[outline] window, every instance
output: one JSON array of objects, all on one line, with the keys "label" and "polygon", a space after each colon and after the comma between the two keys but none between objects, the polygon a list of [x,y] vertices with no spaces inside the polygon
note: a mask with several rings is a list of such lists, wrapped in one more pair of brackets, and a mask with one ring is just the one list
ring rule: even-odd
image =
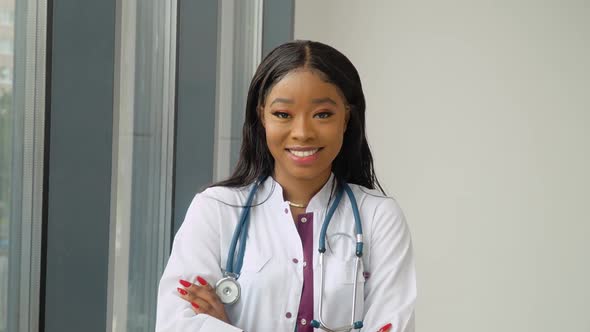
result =
[{"label": "window", "polygon": [[113,332],[128,331],[153,331],[155,327],[156,299],[158,282],[167,259],[170,245],[174,112],[174,99],[176,39],[176,2],[149,1],[123,1],[117,15],[118,33],[116,76],[115,126],[113,141],[113,188],[111,226],[111,249],[109,281],[109,313]]},{"label": "window", "polygon": [[41,221],[41,204],[42,194],[44,118],[45,13],[45,2],[38,0],[0,1],[0,34],[3,38],[0,42],[0,331],[38,330]]}]

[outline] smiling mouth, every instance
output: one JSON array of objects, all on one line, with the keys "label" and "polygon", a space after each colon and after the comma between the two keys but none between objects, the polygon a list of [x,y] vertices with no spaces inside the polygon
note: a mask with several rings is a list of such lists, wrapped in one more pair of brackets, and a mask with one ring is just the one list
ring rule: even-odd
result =
[{"label": "smiling mouth", "polygon": [[318,152],[322,148],[316,148],[314,149],[301,150],[287,149],[287,151],[288,151],[295,156],[301,158],[303,158],[311,156]]}]

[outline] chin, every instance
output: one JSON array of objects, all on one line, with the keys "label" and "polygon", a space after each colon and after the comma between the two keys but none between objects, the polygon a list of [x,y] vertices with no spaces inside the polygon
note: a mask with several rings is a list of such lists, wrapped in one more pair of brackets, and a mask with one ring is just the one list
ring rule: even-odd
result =
[{"label": "chin", "polygon": [[311,168],[311,167],[307,168],[303,167],[298,167],[294,169],[288,169],[287,172],[288,175],[299,180],[313,180],[325,174],[325,169],[323,170],[319,170],[315,167]]}]

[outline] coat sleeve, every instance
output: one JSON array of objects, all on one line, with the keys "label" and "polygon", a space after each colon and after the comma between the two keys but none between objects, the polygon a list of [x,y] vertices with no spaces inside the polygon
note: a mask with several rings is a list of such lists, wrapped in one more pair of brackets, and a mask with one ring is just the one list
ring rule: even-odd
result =
[{"label": "coat sleeve", "polygon": [[242,330],[213,317],[203,314],[196,315],[188,302],[180,298],[177,293],[180,279],[194,282],[197,276],[201,276],[210,282],[221,278],[222,274],[220,264],[219,203],[203,194],[199,194],[195,197],[190,205],[182,225],[175,236],[170,257],[160,282],[158,291],[156,329],[157,332],[188,331],[192,332],[205,331],[235,332]]},{"label": "coat sleeve", "polygon": [[414,332],[414,308],[417,295],[411,236],[403,213],[394,199],[387,198],[377,206],[371,229],[370,255],[369,259],[370,275],[365,284],[364,327],[361,331],[375,332],[388,323],[392,324],[391,332]]}]

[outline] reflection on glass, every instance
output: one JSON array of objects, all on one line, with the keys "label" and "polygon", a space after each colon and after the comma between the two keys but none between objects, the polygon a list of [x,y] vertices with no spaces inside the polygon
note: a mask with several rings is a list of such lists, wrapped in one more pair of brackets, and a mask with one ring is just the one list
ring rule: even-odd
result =
[{"label": "reflection on glass", "polygon": [[12,76],[14,65],[14,15],[15,5],[14,1],[0,1],[0,332],[8,331],[8,303],[9,249],[9,239],[12,201],[11,197],[12,179],[13,129],[14,125],[12,99],[13,83]]}]

